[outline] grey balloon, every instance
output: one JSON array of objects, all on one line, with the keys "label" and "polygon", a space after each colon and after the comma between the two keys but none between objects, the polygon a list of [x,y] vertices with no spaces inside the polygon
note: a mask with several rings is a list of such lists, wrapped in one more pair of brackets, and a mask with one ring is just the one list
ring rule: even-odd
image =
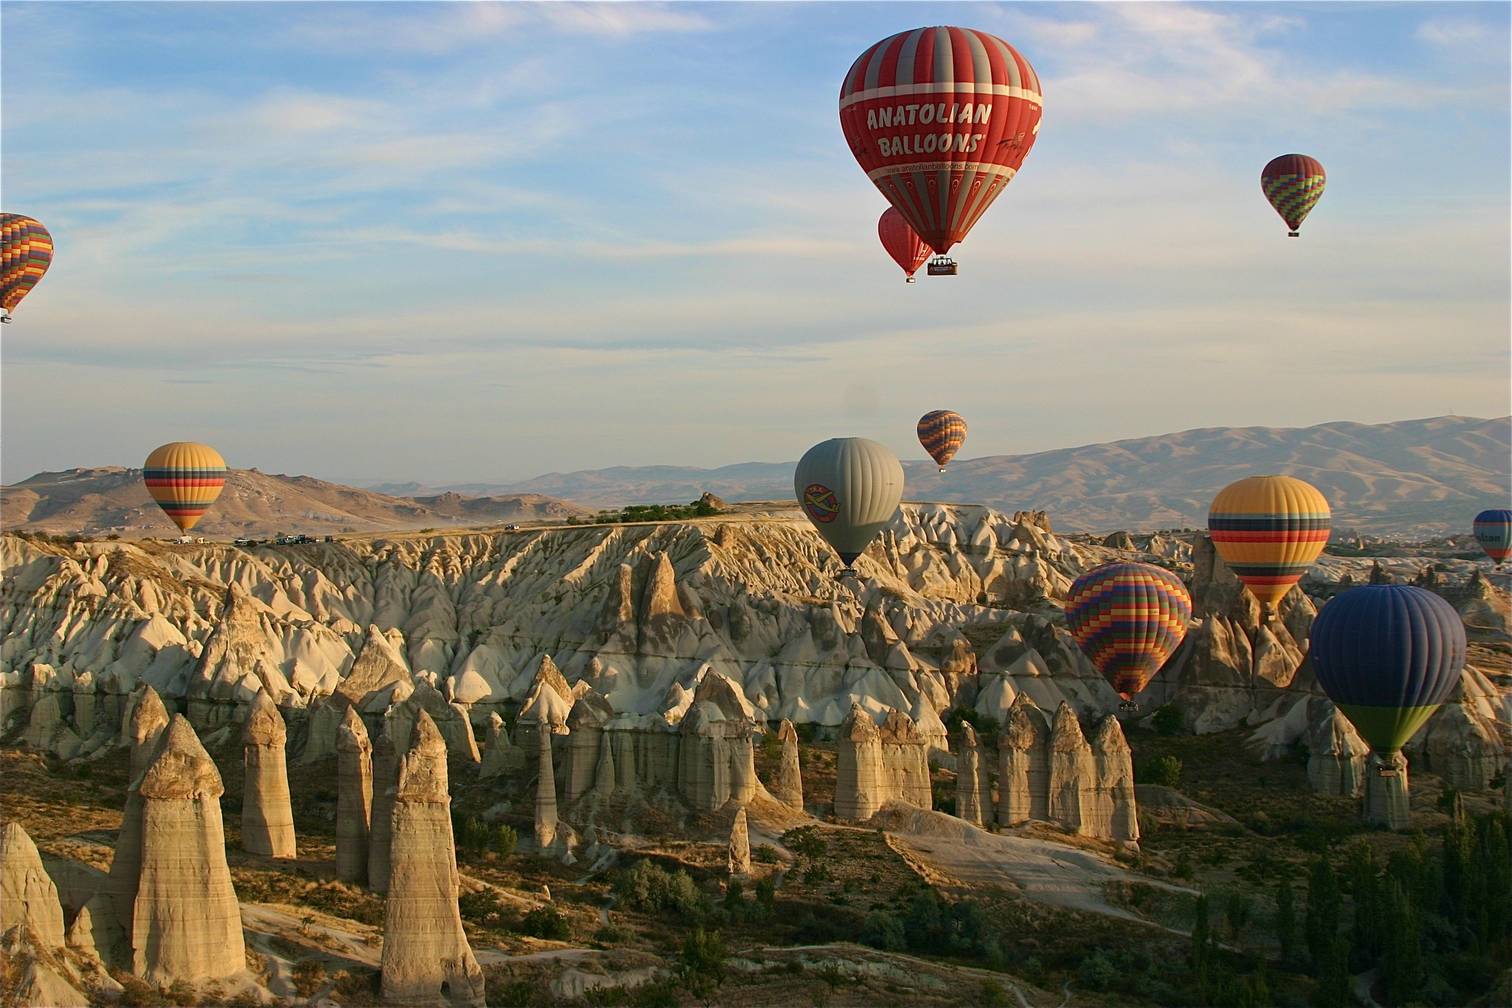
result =
[{"label": "grey balloon", "polygon": [[869,439],[850,437],[827,440],[809,449],[796,465],[794,490],[801,508],[823,538],[835,549],[848,569],[882,529],[892,520],[901,499],[904,483],[903,469],[895,454],[885,446]]}]

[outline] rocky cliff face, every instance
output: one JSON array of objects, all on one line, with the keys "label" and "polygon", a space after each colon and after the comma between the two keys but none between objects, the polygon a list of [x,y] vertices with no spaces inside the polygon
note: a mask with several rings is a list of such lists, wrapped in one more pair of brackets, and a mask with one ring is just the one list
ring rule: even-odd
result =
[{"label": "rocky cliff face", "polygon": [[707,667],[730,678],[764,719],[839,725],[855,698],[876,715],[888,707],[910,712],[928,735],[929,716],[962,702],[1006,707],[1021,688],[1048,705],[1067,699],[1087,714],[1117,701],[1063,633],[1023,609],[1048,615],[1084,562],[1078,551],[1037,525],[976,507],[908,506],[860,563],[867,579],[856,592],[836,584],[832,554],[796,516],[697,524],[545,530],[521,535],[460,535],[319,544],[286,554],[212,546],[106,543],[57,544],[8,535],[0,538],[5,575],[0,588],[0,692],[6,717],[27,719],[46,693],[59,693],[43,721],[49,733],[62,723],[81,740],[93,732],[96,706],[119,725],[121,699],[143,681],[186,707],[201,729],[242,719],[259,689],[285,711],[300,748],[313,758],[331,754],[346,705],[370,717],[426,684],[481,724],[492,708],[526,703],[545,655],[570,685],[586,681],[620,713],[649,714]]}]

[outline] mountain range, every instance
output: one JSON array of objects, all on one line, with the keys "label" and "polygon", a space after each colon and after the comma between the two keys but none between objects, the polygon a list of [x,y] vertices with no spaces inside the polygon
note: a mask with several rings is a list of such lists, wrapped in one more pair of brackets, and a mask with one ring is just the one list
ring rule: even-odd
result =
[{"label": "mountain range", "polygon": [[[943,475],[929,462],[905,462],[906,500],[986,504],[1001,510],[1045,510],[1058,530],[1076,533],[1202,526],[1211,499],[1224,485],[1249,474],[1292,474],[1317,486],[1333,505],[1335,529],[1406,537],[1464,531],[1481,508],[1507,506],[1512,496],[1512,418],[1439,417],[1377,424],[1334,422],[1305,428],[1219,427],[1013,456],[957,459]],[[254,470],[234,470],[220,501],[196,530],[210,536],[263,535],[284,530],[317,533],[380,531],[517,521],[561,522],[590,508],[693,501],[708,491],[729,502],[790,499],[795,462],[747,462],[710,469],[670,466],[621,467],[548,474],[524,482],[451,484],[385,483],[361,489],[302,476],[274,476]],[[5,528],[67,533],[164,534],[165,522],[140,484],[140,470],[109,467],[41,474],[0,490],[0,522]]]},{"label": "mountain range", "polygon": [[[193,531],[195,535],[262,537],[284,532],[315,535],[398,530],[517,521],[560,521],[586,511],[574,505],[533,494],[465,496],[451,492],[403,498],[306,477],[274,475],[251,469],[230,471],[220,498]],[[145,535],[165,536],[176,532],[143,487],[140,468],[96,467],[38,474],[18,484],[0,487],[0,528],[57,534],[120,535],[129,538]]]},{"label": "mountain range", "polygon": [[[1020,455],[957,459],[943,475],[929,462],[905,462],[905,499],[955,503],[981,503],[1003,510],[1046,509],[1058,530],[1087,531],[1202,526],[1212,497],[1224,486],[1246,475],[1274,473],[1294,475],[1316,485],[1332,503],[1336,528],[1387,534],[1430,534],[1464,530],[1478,509],[1507,506],[1512,495],[1512,417],[1489,419],[1450,416],[1376,424],[1333,422],[1305,428],[1219,427]],[[785,499],[791,495],[794,463],[748,462],[711,469],[668,466],[620,467],[545,475],[519,483],[451,485],[444,489],[466,494],[537,493],[599,507],[637,503],[688,502],[707,490],[728,501]],[[411,483],[405,493],[426,489]]]}]

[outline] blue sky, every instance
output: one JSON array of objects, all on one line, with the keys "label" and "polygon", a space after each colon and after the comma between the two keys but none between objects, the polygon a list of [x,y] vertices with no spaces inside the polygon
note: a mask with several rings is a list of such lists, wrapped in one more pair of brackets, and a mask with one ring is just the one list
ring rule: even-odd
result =
[{"label": "blue sky", "polygon": [[[3,208],[42,219],[57,240],[56,263],[0,337],[0,477],[80,465],[136,465],[159,442],[186,438],[214,443],[233,465],[348,480],[492,481],[609,465],[791,459],[826,436],[865,434],[921,459],[911,426],[926,409],[955,407],[972,423],[963,457],[1029,451],[1198,427],[1509,413],[1508,4],[1366,4],[51,4],[6,2],[3,11]],[[1041,136],[1019,175],[956,252],[961,275],[906,285],[875,239],[882,199],[849,155],[835,115],[840,78],[861,50],[892,32],[936,22],[998,33],[1032,61],[1046,90]],[[1329,189],[1296,241],[1259,194],[1258,170],[1272,155],[1311,153],[1328,167]]]}]

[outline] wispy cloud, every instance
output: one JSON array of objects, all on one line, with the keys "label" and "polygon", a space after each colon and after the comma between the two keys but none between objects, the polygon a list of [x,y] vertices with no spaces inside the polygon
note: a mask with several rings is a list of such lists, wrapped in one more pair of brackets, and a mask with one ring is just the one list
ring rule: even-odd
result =
[{"label": "wispy cloud", "polygon": [[1420,24],[1415,33],[1418,39],[1434,46],[1449,49],[1479,48],[1496,45],[1505,53],[1507,39],[1504,32],[1499,39],[1488,25],[1480,21],[1462,18],[1439,18],[1435,17]]}]

